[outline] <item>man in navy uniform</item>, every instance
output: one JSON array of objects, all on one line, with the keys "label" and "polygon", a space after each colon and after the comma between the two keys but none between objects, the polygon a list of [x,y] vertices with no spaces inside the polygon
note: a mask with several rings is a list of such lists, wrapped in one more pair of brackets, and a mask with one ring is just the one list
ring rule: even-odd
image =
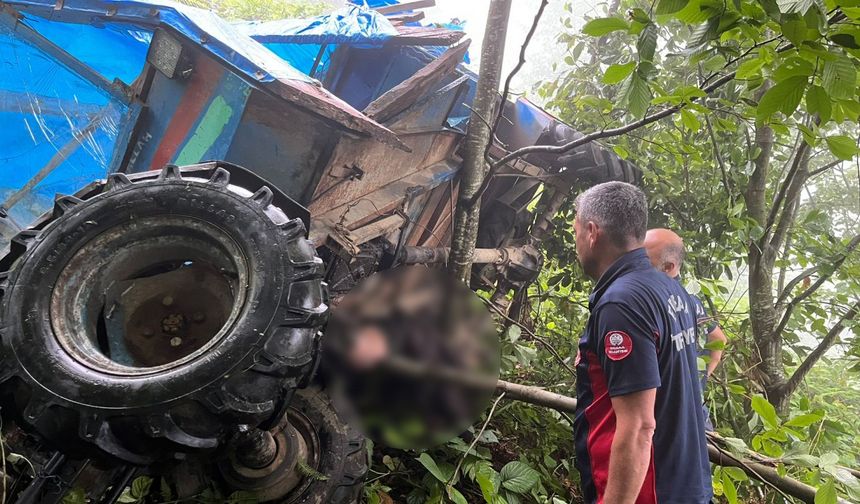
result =
[{"label": "man in navy uniform", "polygon": [[[686,253],[683,241],[679,235],[668,229],[659,228],[649,230],[644,241],[644,246],[651,262],[656,268],[675,280],[680,282],[680,273]],[[707,349],[706,345],[716,342],[721,342],[724,347],[727,342],[727,338],[714,317],[708,315],[701,301],[695,296],[691,295],[692,302],[695,308],[699,333],[697,340],[699,344],[699,355],[708,357],[705,369],[698,372],[703,395],[709,378],[721,361],[723,353],[722,348]],[[713,426],[710,420],[707,406],[703,404],[703,409],[705,418],[706,430],[713,431]]]},{"label": "man in navy uniform", "polygon": [[589,300],[590,316],[577,353],[577,408],[574,425],[577,467],[580,473],[585,501],[599,504],[707,504],[712,496],[700,386],[697,379],[696,316],[688,294],[680,284],[653,268],[642,245],[647,228],[647,202],[641,190],[627,183],[609,182],[592,187],[577,198],[575,226],[577,256],[586,274],[597,281]]}]

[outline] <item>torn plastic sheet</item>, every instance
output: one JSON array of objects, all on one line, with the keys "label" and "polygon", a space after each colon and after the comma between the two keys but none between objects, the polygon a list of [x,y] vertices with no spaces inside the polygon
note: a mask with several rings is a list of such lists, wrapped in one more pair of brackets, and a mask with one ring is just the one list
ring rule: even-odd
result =
[{"label": "torn plastic sheet", "polygon": [[25,227],[51,208],[56,194],[71,194],[95,179],[104,178],[109,171],[121,121],[128,110],[124,104],[110,98],[105,92],[66,68],[40,50],[24,41],[4,25],[0,25],[0,121],[3,127],[0,131],[0,207],[4,208],[16,227]]},{"label": "torn plastic sheet", "polygon": [[270,82],[276,80],[296,80],[311,83],[313,80],[249,37],[239,32],[235,27],[212,12],[166,0],[64,0],[61,10],[55,9],[56,0],[8,0],[3,2],[24,12],[60,22],[97,26],[107,23],[123,24],[146,29],[153,29],[158,26],[169,26],[251,78],[260,82]]},{"label": "torn plastic sheet", "polygon": [[340,9],[333,13],[309,19],[289,19],[265,22],[253,21],[242,21],[234,24],[239,31],[253,38],[299,70],[310,75],[315,66],[314,76],[323,75],[327,69],[332,54],[338,45],[343,44],[363,48],[381,47],[384,42],[397,35],[398,31],[385,17],[374,11],[359,7],[353,6]]},{"label": "torn plastic sheet", "polygon": [[148,49],[154,31],[126,24],[112,23],[100,23],[96,25],[77,24],[54,21],[25,13],[24,22],[40,34],[112,82],[117,78],[129,86],[136,79],[143,69]]}]

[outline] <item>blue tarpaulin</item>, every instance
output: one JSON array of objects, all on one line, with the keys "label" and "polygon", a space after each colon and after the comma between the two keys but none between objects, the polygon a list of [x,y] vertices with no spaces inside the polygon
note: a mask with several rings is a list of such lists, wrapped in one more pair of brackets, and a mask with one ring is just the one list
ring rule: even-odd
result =
[{"label": "blue tarpaulin", "polygon": [[[211,12],[164,0],[65,0],[59,10],[55,0],[10,0],[3,3],[19,11],[20,19],[12,11],[0,12],[0,122],[0,202],[19,225],[26,225],[52,206],[55,193],[73,193],[91,180],[105,177],[125,151],[126,135],[133,122],[135,109],[124,95],[110,84],[116,79],[129,86],[141,73],[155,26],[168,26],[204,47],[249,78],[262,82],[285,79],[312,82],[309,77]],[[46,46],[56,46],[69,55],[71,63],[62,64]]]},{"label": "blue tarpaulin", "polygon": [[309,19],[290,19],[265,22],[251,21],[239,22],[235,24],[238,30],[258,41],[299,70],[309,75],[319,57],[320,65],[315,75],[324,73],[331,55],[338,45],[344,44],[364,48],[380,47],[385,41],[398,34],[397,30],[386,18],[375,11],[355,6],[341,9],[331,14]]}]

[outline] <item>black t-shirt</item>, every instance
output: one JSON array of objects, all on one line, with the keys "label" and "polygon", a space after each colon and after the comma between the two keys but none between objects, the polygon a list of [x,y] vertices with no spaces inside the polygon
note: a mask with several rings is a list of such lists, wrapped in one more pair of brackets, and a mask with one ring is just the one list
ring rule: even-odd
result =
[{"label": "black t-shirt", "polygon": [[650,465],[637,504],[687,504],[708,503],[713,496],[706,444],[701,392],[697,377],[697,318],[691,297],[679,283],[653,268],[642,248],[623,255],[600,278],[590,298],[591,315],[579,344],[576,367],[578,404],[575,420],[576,465],[580,472],[586,503],[601,503],[608,479],[610,451],[615,431],[615,417],[610,398],[648,389],[657,389],[655,408],[656,428]]}]

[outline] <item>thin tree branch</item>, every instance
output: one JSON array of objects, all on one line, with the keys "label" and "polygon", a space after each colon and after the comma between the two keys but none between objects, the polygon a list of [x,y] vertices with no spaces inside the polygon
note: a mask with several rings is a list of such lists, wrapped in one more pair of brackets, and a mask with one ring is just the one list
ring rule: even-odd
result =
[{"label": "thin tree branch", "polygon": [[809,179],[832,168],[838,166],[844,162],[843,160],[835,160],[821,167],[816,169],[809,172]]},{"label": "thin tree branch", "polygon": [[854,319],[860,311],[860,300],[858,300],[840,319],[836,324],[834,324],[825,336],[816,347],[803,361],[790,377],[781,392],[786,396],[790,396],[797,388],[815,364],[826,352],[845,328],[845,323]]},{"label": "thin tree branch", "polygon": [[[856,249],[860,243],[860,234],[854,236],[847,246],[846,251],[843,255],[831,263],[832,267],[827,273],[822,275],[811,285],[800,294],[791,300],[784,312],[781,320],[774,334],[780,334],[787,324],[795,307],[814,293],[838,270],[848,257],[852,251]],[[787,287],[787,291],[792,285],[793,279]]]},{"label": "thin tree branch", "polygon": [[[504,105],[510,93],[510,89],[513,79],[519,72],[526,62],[526,51],[531,42],[547,5],[549,4],[549,0],[542,0],[537,12],[533,19],[532,24],[520,48],[519,57],[518,62],[506,78],[501,97],[501,105],[498,110],[492,126],[493,136],[494,137],[504,113]],[[487,159],[490,148],[488,144],[485,154],[485,159]]]},{"label": "thin tree branch", "polygon": [[771,208],[761,243],[764,245],[768,235],[773,229],[769,245],[775,250],[779,249],[796,215],[796,208],[795,203],[808,177],[809,145],[804,141],[797,150],[790,169]]},{"label": "thin tree branch", "polygon": [[728,173],[720,151],[718,143],[709,118],[707,114],[704,115],[705,122],[708,133],[712,143],[714,154],[721,172],[721,176],[722,182],[731,203],[734,204],[732,186],[728,177]]},{"label": "thin tree branch", "polygon": [[484,300],[486,305],[499,315],[511,323],[515,324],[523,331],[536,341],[540,343],[552,354],[556,361],[574,376],[576,376],[575,372],[565,361],[554,347],[554,346],[544,339],[538,336],[522,323],[510,317],[490,301]]},{"label": "thin tree branch", "polygon": [[[789,478],[780,477],[776,472],[776,470],[763,465],[741,460],[725,450],[719,447],[710,439],[708,439],[709,449],[709,458],[717,464],[723,466],[729,465],[741,468],[748,474],[763,482],[776,490],[789,502],[793,500],[783,489],[777,486],[777,482],[787,481],[794,491],[793,494],[807,502],[812,502],[816,492],[815,488]],[[726,463],[725,458],[729,459],[732,463]],[[777,481],[770,481],[773,479]]]},{"label": "thin tree branch", "polygon": [[[784,302],[796,285],[806,278],[816,273],[821,269],[820,264],[803,271],[789,282],[781,292],[776,303],[778,305]],[[856,234],[851,240],[846,247],[845,251],[841,253],[839,258],[829,262],[838,268],[844,261],[860,244],[860,234]],[[806,294],[804,298],[812,294],[814,291],[807,293],[805,292],[801,295]]]},{"label": "thin tree branch", "polygon": [[[491,165],[491,169],[495,169],[511,161],[533,153],[563,154],[575,148],[595,140],[617,136],[624,134],[669,116],[679,111],[686,106],[686,102],[678,105],[664,109],[641,119],[625,125],[592,133],[558,146],[538,145],[524,147],[516,150],[504,156]],[[717,80],[703,90],[707,95],[734,79],[735,71]]]},{"label": "thin tree branch", "polygon": [[453,485],[453,482],[457,475],[463,463],[468,455],[473,449],[485,431],[492,418],[498,404],[505,396],[505,392],[502,392],[495,400],[488,414],[486,419],[477,435],[476,435],[466,451],[458,462],[446,486],[450,489]]}]

